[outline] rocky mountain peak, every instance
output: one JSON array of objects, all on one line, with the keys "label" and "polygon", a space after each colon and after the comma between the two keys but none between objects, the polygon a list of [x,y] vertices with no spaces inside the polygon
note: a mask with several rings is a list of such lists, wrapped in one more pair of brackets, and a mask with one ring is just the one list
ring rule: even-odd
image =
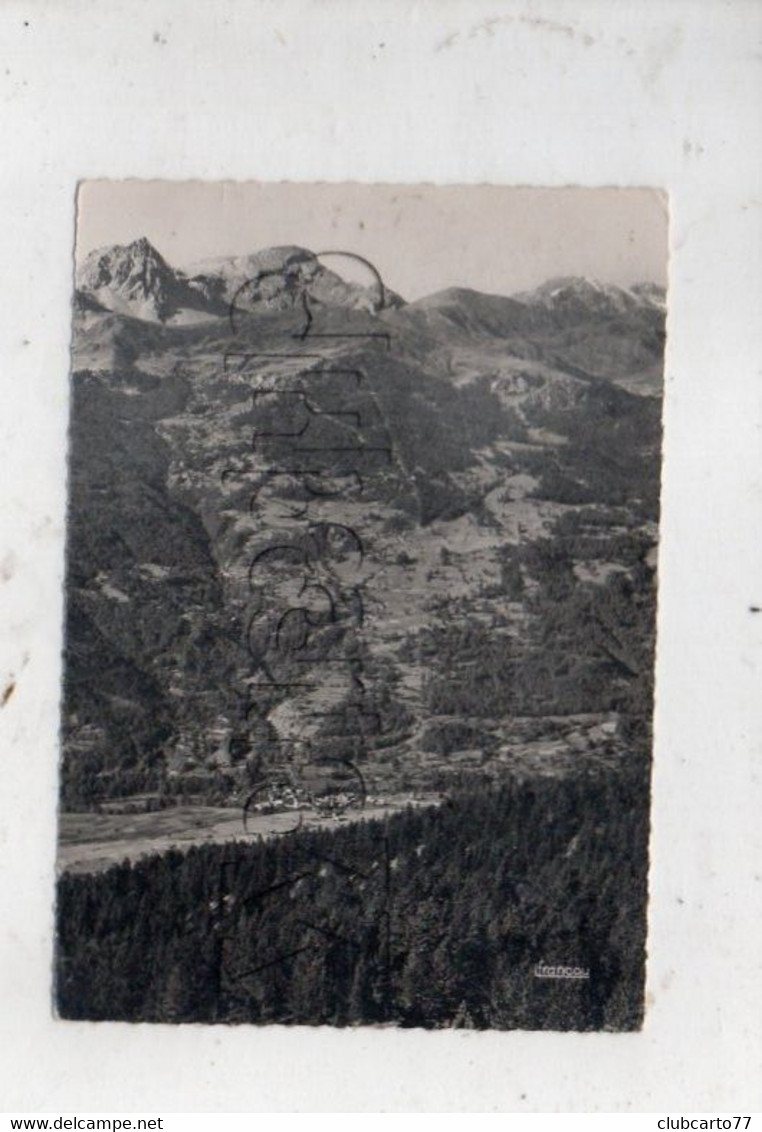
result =
[{"label": "rocky mountain peak", "polygon": [[115,245],[90,252],[79,267],[76,274],[76,282],[79,290],[109,310],[154,321],[163,321],[173,313],[184,297],[182,281],[146,237],[141,237],[126,245]]},{"label": "rocky mountain peak", "polygon": [[137,274],[172,272],[167,263],[146,237],[141,237],[126,245],[117,245],[96,249],[89,253],[77,271],[77,279],[83,289],[93,289],[114,282],[122,284]]}]

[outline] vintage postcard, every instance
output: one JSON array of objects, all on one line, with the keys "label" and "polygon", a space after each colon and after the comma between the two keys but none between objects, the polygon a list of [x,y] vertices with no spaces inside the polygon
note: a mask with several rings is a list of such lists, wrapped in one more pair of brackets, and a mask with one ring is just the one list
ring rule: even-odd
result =
[{"label": "vintage postcard", "polygon": [[55,1004],[62,1019],[523,1030],[634,1031],[643,1025],[667,247],[667,198],[657,190],[132,181],[87,181],[79,187],[73,310],[64,691],[62,708]]}]

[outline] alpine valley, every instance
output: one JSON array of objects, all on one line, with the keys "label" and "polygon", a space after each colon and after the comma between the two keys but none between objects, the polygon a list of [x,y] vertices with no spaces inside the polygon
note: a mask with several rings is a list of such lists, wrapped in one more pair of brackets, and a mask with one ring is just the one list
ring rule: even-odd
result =
[{"label": "alpine valley", "polygon": [[257,782],[308,748],[310,763],[351,758],[371,798],[440,793],[472,770],[497,781],[519,772],[550,774],[646,757],[650,744],[665,293],[652,283],[625,288],[565,277],[509,299],[456,287],[408,304],[370,277],[368,286],[348,282],[305,248],[283,247],[200,265],[194,274],[173,270],[146,239],[91,253],[78,270],[74,320],[62,799],[66,810],[152,811],[180,802],[238,806]]}]

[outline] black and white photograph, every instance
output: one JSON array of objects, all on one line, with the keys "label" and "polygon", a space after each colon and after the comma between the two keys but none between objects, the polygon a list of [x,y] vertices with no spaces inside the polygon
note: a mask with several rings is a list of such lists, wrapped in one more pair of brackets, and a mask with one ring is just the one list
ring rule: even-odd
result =
[{"label": "black and white photograph", "polygon": [[602,0],[98,0],[7,0],[0,6],[2,142],[0,622],[0,1093],[9,1128],[196,1131],[246,1132],[253,1114],[360,1121],[506,1113],[523,1124],[751,1128],[762,1104],[762,909],[760,373],[762,8],[752,0],[680,0],[614,5]]},{"label": "black and white photograph", "polygon": [[106,181],[79,185],[73,311],[54,997],[58,1017],[69,1020],[591,1031],[635,1031],[643,1026],[667,259],[667,195],[654,189]]}]

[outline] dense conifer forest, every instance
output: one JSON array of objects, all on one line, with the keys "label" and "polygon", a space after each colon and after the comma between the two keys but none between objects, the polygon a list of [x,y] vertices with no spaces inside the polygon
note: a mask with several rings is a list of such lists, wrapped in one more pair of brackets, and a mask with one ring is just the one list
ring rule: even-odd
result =
[{"label": "dense conifer forest", "polygon": [[[647,770],[630,768],[622,772],[516,780],[494,788],[485,782],[466,782],[439,806],[405,810],[383,821],[359,821],[334,829],[295,833],[258,843],[237,842],[171,852],[112,867],[101,875],[63,875],[59,881],[57,991],[59,1014],[68,1019],[192,1022],[236,1022],[350,1025],[371,1023],[430,1028],[635,1029],[641,1022],[644,955],[647,842]],[[578,965],[590,978],[562,980],[536,977],[536,965]]]}]

